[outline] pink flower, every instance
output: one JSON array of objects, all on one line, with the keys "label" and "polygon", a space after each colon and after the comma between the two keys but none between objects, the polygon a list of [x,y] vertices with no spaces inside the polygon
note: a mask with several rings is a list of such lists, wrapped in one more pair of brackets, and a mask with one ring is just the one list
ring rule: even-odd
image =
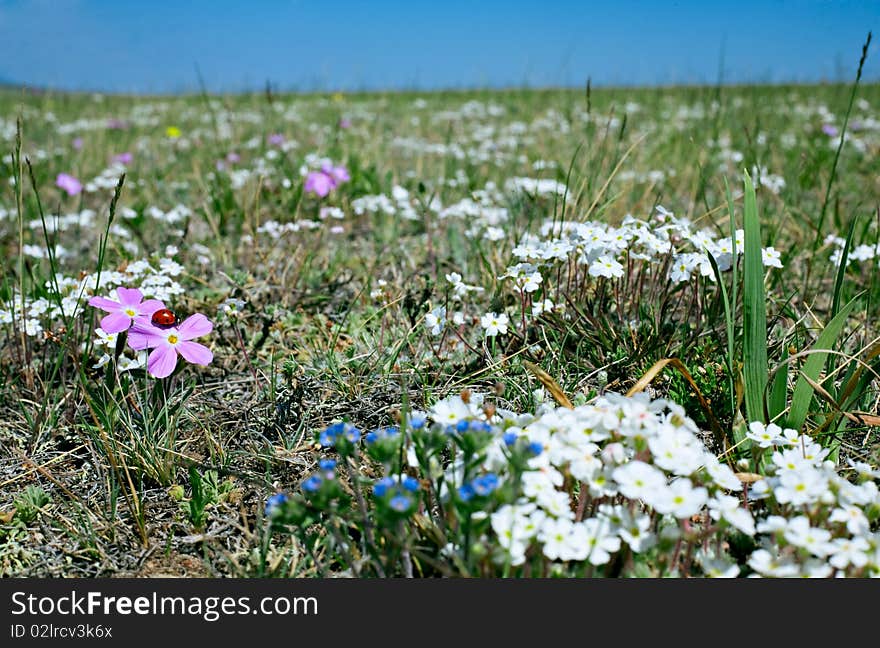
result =
[{"label": "pink flower", "polygon": [[101,328],[108,333],[117,333],[129,329],[134,321],[140,319],[148,320],[156,311],[165,308],[163,302],[153,299],[143,301],[143,295],[139,289],[134,289],[118,287],[116,291],[119,301],[101,297],[94,297],[88,301],[89,305],[111,313],[101,319]]},{"label": "pink flower", "polygon": [[352,123],[350,119],[346,118],[341,118],[338,122],[337,126],[341,129],[347,129],[351,127]]},{"label": "pink flower", "polygon": [[267,140],[269,145],[278,146],[282,145],[285,141],[284,135],[279,133],[275,133],[268,136]]},{"label": "pink flower", "polygon": [[333,178],[335,185],[338,185],[351,179],[348,171],[344,165],[334,166],[326,165],[322,168],[322,172],[329,175]]},{"label": "pink flower", "polygon": [[72,145],[75,150],[79,150],[82,148],[83,144],[83,140],[81,137],[77,137],[72,141]]},{"label": "pink flower", "polygon": [[133,162],[133,157],[132,153],[128,152],[124,152],[117,155],[113,157],[113,161],[120,163],[124,165],[129,165]]},{"label": "pink flower", "polygon": [[129,331],[128,342],[134,350],[153,349],[149,355],[147,363],[148,373],[157,378],[164,378],[172,374],[176,367],[178,353],[191,364],[206,365],[212,361],[213,355],[209,349],[201,344],[191,341],[209,333],[214,329],[212,324],[201,312],[190,316],[179,325],[167,328],[158,328],[147,320],[137,320]]},{"label": "pink flower", "polygon": [[322,198],[328,195],[335,186],[335,181],[330,175],[321,171],[315,171],[309,173],[306,179],[304,188],[307,193],[313,193]]},{"label": "pink flower", "polygon": [[82,185],[78,179],[71,175],[64,173],[59,173],[56,179],[56,186],[66,191],[68,195],[73,196],[79,194],[82,190]]},{"label": "pink flower", "polygon": [[304,187],[306,192],[315,194],[320,197],[325,197],[340,184],[350,180],[350,176],[345,166],[334,166],[329,164],[325,164],[320,171],[316,171],[310,172],[307,176]]}]

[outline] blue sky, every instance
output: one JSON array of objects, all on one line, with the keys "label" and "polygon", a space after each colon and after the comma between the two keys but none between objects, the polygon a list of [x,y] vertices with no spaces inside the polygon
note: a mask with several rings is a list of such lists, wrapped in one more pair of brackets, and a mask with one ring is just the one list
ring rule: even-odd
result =
[{"label": "blue sky", "polygon": [[602,2],[551,0],[447,0],[396,2],[385,0],[178,0],[0,0],[0,78],[8,81],[67,89],[146,93],[191,91],[198,88],[197,67],[210,91],[235,91],[265,87],[267,80],[278,90],[418,89],[472,87],[582,85],[589,76],[595,85],[647,85],[716,82],[722,49],[724,82],[757,82],[849,80],[854,76],[862,43],[870,29],[875,35],[864,76],[880,81],[880,0],[772,0],[639,2],[628,0]]}]

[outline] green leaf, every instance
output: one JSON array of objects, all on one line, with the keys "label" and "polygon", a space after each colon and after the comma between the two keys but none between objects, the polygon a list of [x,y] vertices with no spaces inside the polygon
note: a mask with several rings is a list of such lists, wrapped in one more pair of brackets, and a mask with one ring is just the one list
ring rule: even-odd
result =
[{"label": "green leaf", "polygon": [[766,422],[763,403],[763,397],[768,377],[766,302],[762,256],[762,241],[754,186],[747,171],[745,177],[744,216],[744,277],[743,300],[743,325],[744,397],[748,422],[757,421]]},{"label": "green leaf", "polygon": [[857,296],[843,307],[835,317],[831,319],[818,337],[812,348],[815,353],[811,353],[803,366],[800,377],[797,382],[793,393],[791,406],[787,423],[787,427],[800,430],[805,422],[814,394],[814,387],[808,382],[807,377],[816,382],[828,353],[818,351],[826,351],[831,349],[838,337],[847,318],[861,295]]}]

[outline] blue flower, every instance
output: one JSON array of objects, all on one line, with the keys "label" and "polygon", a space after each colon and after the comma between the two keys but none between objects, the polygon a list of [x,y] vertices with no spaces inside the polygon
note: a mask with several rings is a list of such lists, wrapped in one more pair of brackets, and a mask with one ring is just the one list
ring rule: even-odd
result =
[{"label": "blue flower", "polygon": [[389,477],[383,477],[374,484],[373,488],[373,492],[376,497],[384,497],[388,490],[390,488],[394,486],[394,480]]},{"label": "blue flower", "polygon": [[455,425],[455,430],[460,433],[463,433],[469,430],[470,425],[470,421],[466,420],[467,419],[463,419],[458,421]]},{"label": "blue flower", "polygon": [[502,438],[505,445],[509,447],[515,444],[518,438],[517,433],[509,432],[504,434]]},{"label": "blue flower", "polygon": [[319,443],[324,447],[330,447],[334,445],[336,437],[329,432],[329,430],[325,430],[320,434],[319,439]]},{"label": "blue flower", "polygon": [[276,493],[268,498],[265,507],[265,516],[270,517],[277,513],[282,505],[288,500],[287,496],[283,493]]},{"label": "blue flower", "polygon": [[356,443],[360,439],[361,433],[359,429],[351,425],[346,424],[344,435],[346,439],[352,443]]},{"label": "blue flower", "polygon": [[307,492],[313,492],[317,491],[320,487],[323,481],[322,477],[316,474],[311,476],[302,482],[302,489]]},{"label": "blue flower", "polygon": [[321,470],[326,472],[333,471],[337,464],[336,460],[330,459],[324,459],[319,462],[319,466]]},{"label": "blue flower", "polygon": [[391,498],[389,505],[392,509],[398,512],[406,512],[412,505],[412,498],[404,494],[400,493]]},{"label": "blue flower", "polygon": [[322,446],[329,447],[333,446],[335,444],[337,437],[341,435],[345,429],[346,424],[342,422],[338,422],[330,425],[319,435],[319,442]]},{"label": "blue flower", "polygon": [[409,476],[403,478],[402,484],[403,488],[409,491],[414,492],[418,491],[420,486],[418,479]]},{"label": "blue flower", "polygon": [[391,427],[380,428],[370,432],[365,435],[365,440],[367,444],[371,444],[381,440],[391,438],[399,433],[399,429],[394,426],[389,426]]},{"label": "blue flower", "polygon": [[327,427],[319,436],[319,442],[322,446],[329,447],[334,446],[338,438],[342,436],[352,442],[356,442],[360,437],[360,432],[356,427],[344,422],[336,422]]},{"label": "blue flower", "polygon": [[469,422],[469,427],[471,431],[476,432],[487,432],[491,431],[491,426],[484,421],[474,420]]},{"label": "blue flower", "polygon": [[475,493],[473,486],[469,483],[461,486],[458,490],[459,497],[464,501],[467,502],[471,500],[474,497]]},{"label": "blue flower", "polygon": [[497,475],[493,473],[489,473],[475,479],[471,482],[472,488],[476,495],[483,496],[487,496],[499,487],[499,479]]},{"label": "blue flower", "polygon": [[420,429],[425,426],[426,422],[426,417],[424,414],[416,413],[411,413],[411,417],[409,421],[410,427],[415,430]]},{"label": "blue flower", "polygon": [[531,442],[527,447],[528,451],[535,456],[539,455],[543,452],[544,448],[543,444],[536,442]]}]

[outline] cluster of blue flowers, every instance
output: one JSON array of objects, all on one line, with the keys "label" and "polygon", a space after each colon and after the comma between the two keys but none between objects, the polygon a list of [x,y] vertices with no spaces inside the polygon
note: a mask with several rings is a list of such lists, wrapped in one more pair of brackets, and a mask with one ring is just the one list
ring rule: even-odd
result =
[{"label": "cluster of blue flowers", "polygon": [[475,478],[459,487],[458,492],[459,496],[463,501],[467,502],[471,500],[476,496],[481,497],[485,497],[489,495],[499,487],[500,483],[498,475],[494,473],[489,473]]},{"label": "cluster of blue flowers", "polygon": [[[529,453],[535,456],[539,455],[544,451],[544,446],[538,442],[529,442],[526,448]],[[503,435],[502,439],[507,447],[511,447],[515,445],[520,437],[520,436],[515,433],[509,432]]]},{"label": "cluster of blue flowers", "polygon": [[478,432],[487,433],[492,431],[492,426],[485,421],[466,419],[459,420],[455,425],[447,426],[446,431],[449,433],[465,434],[471,432]]},{"label": "cluster of blue flowers", "polygon": [[364,437],[365,442],[369,445],[379,441],[396,437],[399,433],[399,428],[395,426],[391,426],[389,427],[380,428],[367,433]]},{"label": "cluster of blue flowers", "polygon": [[266,517],[273,517],[281,508],[288,499],[287,495],[279,492],[269,497],[266,503],[264,512]]},{"label": "cluster of blue flowers", "polygon": [[419,481],[415,478],[408,476],[401,476],[398,480],[390,476],[386,476],[376,482],[373,487],[373,493],[376,498],[386,500],[390,508],[399,513],[406,513],[412,508],[415,502],[414,497],[409,493],[417,493],[420,487]]},{"label": "cluster of blue flowers", "polygon": [[319,462],[319,466],[320,472],[312,475],[302,482],[302,489],[306,492],[316,492],[321,486],[325,480],[335,479],[335,473],[336,461],[332,459],[324,459]]},{"label": "cluster of blue flowers", "polygon": [[325,447],[334,447],[341,438],[351,443],[357,443],[361,437],[361,432],[357,427],[345,422],[338,422],[330,425],[319,435],[319,443]]}]

